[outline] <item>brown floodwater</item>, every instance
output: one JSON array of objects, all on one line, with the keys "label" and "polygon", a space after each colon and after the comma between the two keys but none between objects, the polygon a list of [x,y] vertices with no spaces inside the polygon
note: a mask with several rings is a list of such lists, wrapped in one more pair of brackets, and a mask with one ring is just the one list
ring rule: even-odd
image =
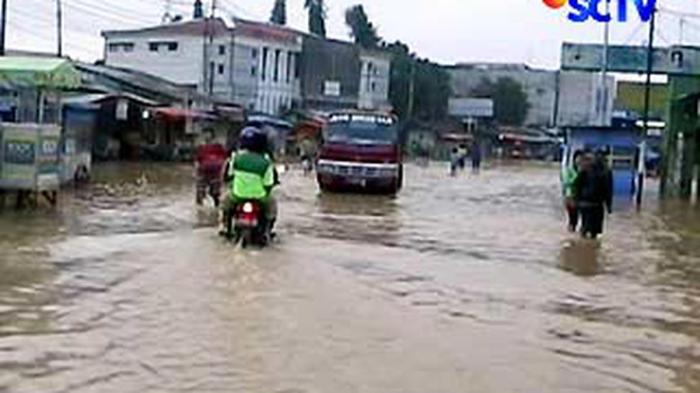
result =
[{"label": "brown floodwater", "polygon": [[211,207],[195,208],[191,169],[185,166],[117,164],[97,167],[92,186],[64,193],[57,211],[22,212],[6,211],[0,214],[0,393],[105,392],[437,393],[460,392],[700,392],[700,208],[676,202],[658,202],[652,186],[642,212],[619,202],[601,242],[585,241],[565,232],[556,166],[529,164],[493,166],[481,174],[449,178],[445,166],[407,167],[407,186],[397,198],[319,195],[313,179],[293,170],[283,176],[279,240],[271,249],[246,251],[235,249],[216,236],[216,213]]}]

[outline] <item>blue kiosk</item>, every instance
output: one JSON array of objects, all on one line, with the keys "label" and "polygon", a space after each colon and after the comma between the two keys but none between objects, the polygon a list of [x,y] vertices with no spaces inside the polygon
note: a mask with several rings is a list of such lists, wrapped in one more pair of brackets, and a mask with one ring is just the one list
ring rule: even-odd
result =
[{"label": "blue kiosk", "polygon": [[619,124],[615,124],[611,127],[574,127],[566,129],[566,143],[563,154],[562,163],[562,171],[572,165],[574,151],[588,149],[593,151],[605,149],[611,152],[609,166],[613,170],[614,182],[614,191],[615,197],[632,197],[636,189],[636,180],[639,174],[638,159],[642,140],[640,128]]}]

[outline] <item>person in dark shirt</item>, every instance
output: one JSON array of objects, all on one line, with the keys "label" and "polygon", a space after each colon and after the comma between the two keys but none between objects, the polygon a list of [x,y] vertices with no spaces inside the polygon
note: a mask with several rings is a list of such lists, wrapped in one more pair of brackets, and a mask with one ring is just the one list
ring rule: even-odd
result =
[{"label": "person in dark shirt", "polygon": [[603,233],[604,222],[606,209],[608,213],[612,213],[613,186],[613,180],[612,173],[608,167],[605,156],[602,152],[595,155],[588,153],[583,156],[581,165],[580,172],[574,183],[574,198],[576,199],[582,221],[582,235],[587,238],[595,239]]}]

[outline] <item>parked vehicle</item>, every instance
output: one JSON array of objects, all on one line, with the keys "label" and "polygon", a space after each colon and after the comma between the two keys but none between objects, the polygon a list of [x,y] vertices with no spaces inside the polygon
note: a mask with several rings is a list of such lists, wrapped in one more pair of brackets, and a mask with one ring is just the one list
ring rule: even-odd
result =
[{"label": "parked vehicle", "polygon": [[321,190],[334,192],[349,191],[357,191],[373,193],[397,193],[403,186],[403,157],[395,118],[386,114],[372,112],[346,111],[331,114],[323,135],[324,140],[320,150],[316,168],[318,182]]}]

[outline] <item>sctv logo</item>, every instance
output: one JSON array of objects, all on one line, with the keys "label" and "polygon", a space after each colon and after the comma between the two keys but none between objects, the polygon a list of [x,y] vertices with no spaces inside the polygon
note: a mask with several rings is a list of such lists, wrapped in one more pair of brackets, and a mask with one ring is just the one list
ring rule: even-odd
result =
[{"label": "sctv logo", "polygon": [[[608,23],[612,21],[614,11],[618,22],[626,22],[631,8],[635,8],[642,22],[646,22],[650,20],[656,5],[656,0],[617,0],[617,7],[611,7],[610,12],[606,12],[605,1],[612,3],[615,0],[543,0],[546,5],[553,9],[559,9],[568,4],[570,9],[568,15],[568,19],[577,23],[582,23],[592,19],[598,22]],[[629,3],[633,3],[631,7]]]}]

